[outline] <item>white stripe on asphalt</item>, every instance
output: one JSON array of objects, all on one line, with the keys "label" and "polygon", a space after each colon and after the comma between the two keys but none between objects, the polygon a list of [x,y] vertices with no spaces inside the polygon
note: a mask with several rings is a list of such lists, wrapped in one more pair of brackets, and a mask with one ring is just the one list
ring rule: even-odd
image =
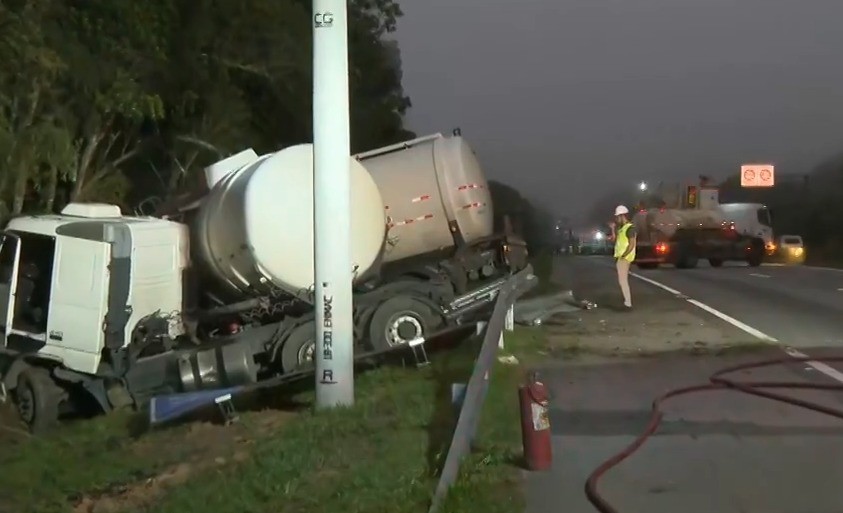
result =
[{"label": "white stripe on asphalt", "polygon": [[641,275],[630,271],[630,275],[631,275],[641,280],[663,289],[664,290],[674,295],[680,296],[684,295],[682,293],[661,283]]},{"label": "white stripe on asphalt", "polygon": [[[664,290],[711,314],[745,332],[763,341],[775,344],[780,344],[779,340],[724,313],[697,300],[688,297],[679,291],[650,278],[641,275],[636,273],[629,274],[641,280]],[[809,366],[814,369],[839,382],[843,383],[843,373],[824,363],[811,360],[804,362]],[[808,355],[788,346],[781,346],[784,352],[790,356],[797,358],[808,358]]]},{"label": "white stripe on asphalt", "polygon": [[824,267],[816,266],[810,266],[806,265],[805,268],[813,269],[818,270],[832,271],[839,272],[843,272],[843,269],[839,268]]},{"label": "white stripe on asphalt", "polygon": [[769,277],[771,276],[758,273],[750,273],[750,276],[762,278],[771,278]]}]

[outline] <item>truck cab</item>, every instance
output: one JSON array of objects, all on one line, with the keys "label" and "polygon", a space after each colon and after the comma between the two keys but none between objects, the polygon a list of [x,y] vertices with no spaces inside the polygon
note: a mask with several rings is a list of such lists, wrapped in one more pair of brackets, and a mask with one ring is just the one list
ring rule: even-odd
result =
[{"label": "truck cab", "polygon": [[775,251],[775,243],[770,212],[766,205],[758,203],[726,203],[718,205],[723,214],[724,220],[732,224],[734,228],[740,235],[762,239],[764,242],[766,253],[769,255]]},{"label": "truck cab", "polygon": [[150,316],[160,315],[166,318],[168,335],[174,338],[184,333],[180,317],[183,302],[182,275],[188,263],[188,240],[185,226],[161,219],[123,217],[118,206],[102,204],[70,204],[60,214],[21,217],[11,220],[0,237],[0,367],[4,390],[14,389],[23,366],[20,362],[36,360],[51,362],[71,372],[90,374],[102,372],[103,366],[112,364],[104,355],[127,348],[138,322]]}]

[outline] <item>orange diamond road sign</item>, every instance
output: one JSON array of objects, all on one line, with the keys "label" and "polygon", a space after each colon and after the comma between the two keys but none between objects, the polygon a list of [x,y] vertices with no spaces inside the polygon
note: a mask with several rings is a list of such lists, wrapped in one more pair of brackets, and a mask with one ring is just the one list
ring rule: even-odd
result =
[{"label": "orange diamond road sign", "polygon": [[741,166],[741,187],[772,187],[775,183],[775,169],[773,164],[747,164]]}]

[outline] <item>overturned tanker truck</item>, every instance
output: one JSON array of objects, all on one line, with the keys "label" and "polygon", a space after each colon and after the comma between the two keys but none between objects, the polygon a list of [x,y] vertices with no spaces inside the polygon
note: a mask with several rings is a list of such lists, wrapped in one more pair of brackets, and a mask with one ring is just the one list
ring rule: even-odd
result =
[{"label": "overturned tanker truck", "polygon": [[[92,396],[104,412],[118,407],[141,406],[153,395],[254,383],[311,368],[315,343],[313,302],[312,145],[298,145],[261,157],[250,149],[205,168],[206,185],[194,200],[156,216],[127,216],[115,205],[71,203],[59,214],[15,218],[5,228],[0,249],[0,296],[4,342],[0,351],[1,395],[14,397],[21,418],[35,431],[54,425],[60,414]],[[527,266],[524,241],[513,234],[494,234],[490,193],[479,162],[457,131],[453,136],[431,135],[351,157],[351,222],[354,283],[354,324],[357,353],[386,350],[466,321],[489,305],[509,275]]]}]

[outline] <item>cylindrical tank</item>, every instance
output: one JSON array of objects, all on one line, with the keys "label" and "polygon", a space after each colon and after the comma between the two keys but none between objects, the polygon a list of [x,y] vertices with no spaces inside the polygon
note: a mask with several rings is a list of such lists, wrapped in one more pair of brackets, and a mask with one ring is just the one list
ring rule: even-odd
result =
[{"label": "cylindrical tank", "polygon": [[[234,295],[264,295],[276,288],[309,302],[308,292],[314,281],[313,250],[313,161],[312,144],[291,146],[279,152],[252,159],[221,177],[213,176],[217,181],[205,198],[193,223],[195,253],[213,275]],[[350,218],[352,240],[350,271],[355,268],[358,276],[366,272],[377,260],[384,246],[385,234],[385,217],[380,192],[372,177],[360,163],[350,157],[352,196]],[[338,217],[346,214],[337,212]]]},{"label": "cylindrical tank", "polygon": [[440,134],[433,135],[360,154],[356,157],[370,173],[379,187],[387,216],[388,231],[384,262],[388,263],[438,250],[450,248],[455,245],[455,236],[460,236],[469,244],[492,234],[494,229],[491,197],[486,178],[474,153],[462,137],[457,135],[446,137]]},{"label": "cylindrical tank", "polygon": [[678,229],[706,229],[722,227],[723,217],[718,211],[703,209],[649,209],[651,210],[636,213],[633,220],[640,237],[644,240],[656,239],[660,240],[672,238]]}]

